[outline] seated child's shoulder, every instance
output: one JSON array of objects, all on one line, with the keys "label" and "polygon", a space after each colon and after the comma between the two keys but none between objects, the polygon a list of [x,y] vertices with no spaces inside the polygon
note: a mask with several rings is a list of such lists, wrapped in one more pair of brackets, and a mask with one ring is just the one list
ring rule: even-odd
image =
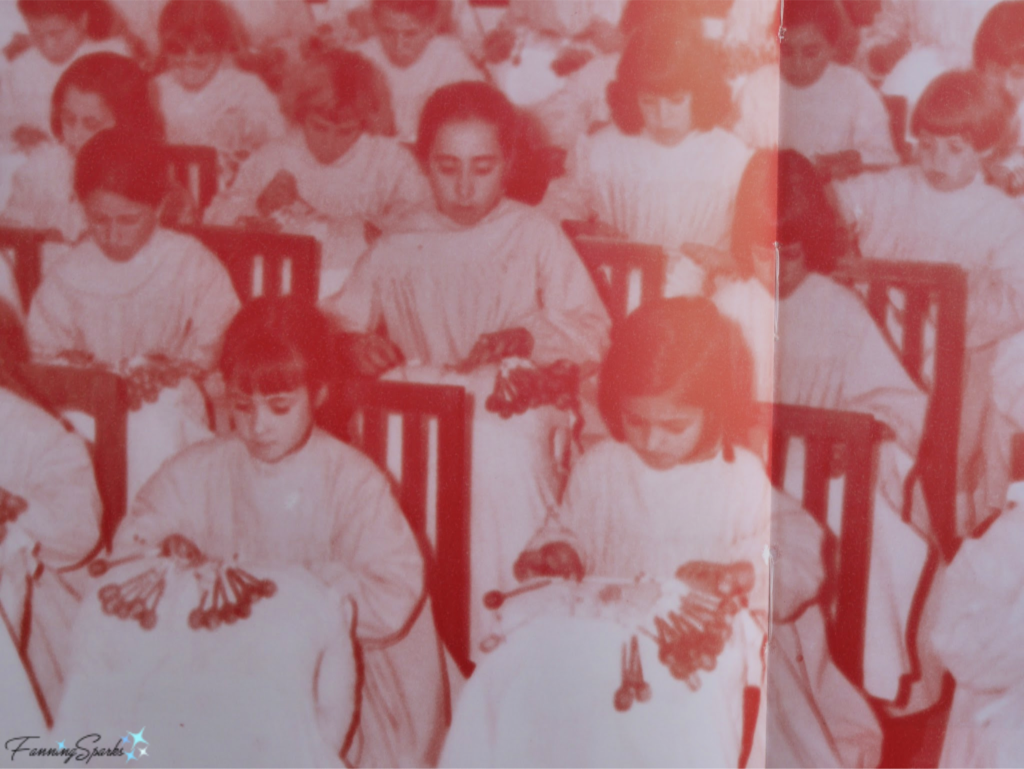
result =
[{"label": "seated child's shoulder", "polygon": [[360,450],[317,428],[310,439],[313,450],[323,463],[331,468],[330,475],[336,479],[343,479],[348,483],[366,483],[388,485],[387,476],[372,459]]}]

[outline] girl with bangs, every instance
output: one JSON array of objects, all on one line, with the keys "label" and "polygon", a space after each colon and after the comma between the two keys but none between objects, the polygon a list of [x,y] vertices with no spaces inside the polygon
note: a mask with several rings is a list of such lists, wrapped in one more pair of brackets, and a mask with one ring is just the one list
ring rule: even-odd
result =
[{"label": "girl with bangs", "polygon": [[355,635],[363,648],[365,676],[359,731],[344,757],[353,766],[427,765],[434,759],[443,724],[441,654],[429,609],[424,607],[424,563],[419,547],[392,495],[389,481],[368,458],[315,426],[315,412],[325,401],[332,372],[326,319],[311,306],[289,298],[260,298],[245,306],[226,331],[219,368],[227,387],[234,434],[194,446],[167,462],[140,493],[130,515],[118,533],[115,553],[128,553],[159,544],[170,535],[185,537],[208,557],[274,566],[302,565],[341,598],[351,595],[357,607]]},{"label": "girl with bangs", "polygon": [[570,158],[567,178],[554,182],[543,205],[558,218],[597,220],[625,239],[662,246],[671,258],[667,295],[700,293],[705,269],[714,269],[729,263],[727,253],[735,192],[750,153],[745,144],[723,127],[731,121],[731,95],[715,50],[691,25],[651,24],[634,32],[620,60],[615,80],[607,87],[607,98],[615,125],[581,138]]}]

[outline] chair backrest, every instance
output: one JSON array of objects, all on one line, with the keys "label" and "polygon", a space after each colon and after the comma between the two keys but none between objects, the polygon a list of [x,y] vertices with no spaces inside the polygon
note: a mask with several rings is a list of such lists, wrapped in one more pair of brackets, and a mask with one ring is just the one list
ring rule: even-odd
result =
[{"label": "chair backrest", "polygon": [[563,223],[563,229],[572,241],[580,257],[589,272],[613,322],[621,321],[640,304],[662,297],[666,280],[667,256],[659,246],[585,234],[584,223],[568,221]]},{"label": "chair backrest", "polygon": [[41,281],[41,250],[46,238],[45,233],[39,230],[18,228],[0,227],[0,251],[11,251],[14,256],[13,267],[14,275],[18,288],[22,305],[25,312],[29,310],[32,298]]},{"label": "chair backrest", "polygon": [[117,528],[127,511],[127,428],[129,409],[126,383],[121,377],[109,372],[93,369],[78,369],[69,367],[33,365],[25,368],[24,373],[29,382],[50,406],[59,410],[81,411],[93,417],[95,424],[95,438],[93,448],[93,459],[98,489],[104,510],[101,538],[102,545],[109,549]]},{"label": "chair backrest", "polygon": [[910,162],[912,154],[912,147],[907,138],[907,132],[909,124],[909,105],[906,97],[893,95],[883,95],[883,102],[889,115],[889,124],[892,141],[895,149],[904,163]]},{"label": "chair backrest", "polygon": [[957,265],[860,260],[844,264],[834,275],[835,279],[849,285],[863,297],[868,309],[911,377],[929,393],[929,408],[921,443],[919,469],[933,533],[945,558],[950,560],[958,546],[955,505],[966,341],[967,282],[965,271]]},{"label": "chair backrest", "polygon": [[243,303],[262,295],[277,296],[291,294],[314,303],[318,300],[321,247],[317,240],[309,236],[253,231],[225,227],[202,226],[183,230],[199,240],[218,256],[230,274],[237,293]]},{"label": "chair backrest", "polygon": [[167,150],[170,178],[187,190],[198,207],[200,218],[218,192],[218,159],[216,150],[210,146],[192,145],[168,145]]},{"label": "chair backrest", "polygon": [[[383,469],[389,472],[389,416],[401,418],[400,464],[390,469],[397,482],[398,501],[412,529],[427,548],[427,582],[437,630],[462,673],[468,676],[474,667],[470,659],[470,498],[471,402],[463,387],[368,380],[351,380],[341,383],[321,416],[324,426],[360,448]],[[436,422],[436,464],[434,479],[430,479],[432,423]],[[354,436],[348,430],[353,414],[358,427]],[[436,489],[435,506],[428,497],[432,486]],[[437,511],[433,527],[429,519],[431,510]]]},{"label": "chair backrest", "polygon": [[782,489],[786,476],[786,461],[790,441],[797,439],[804,441],[805,453],[802,493],[798,494],[804,508],[827,529],[830,482],[836,476],[844,477],[840,532],[835,553],[826,557],[826,582],[823,597],[830,651],[836,664],[855,685],[862,685],[870,560],[873,526],[873,507],[877,469],[878,445],[887,433],[884,425],[867,414],[776,404],[764,407],[772,410],[772,458],[770,473],[772,484]]}]

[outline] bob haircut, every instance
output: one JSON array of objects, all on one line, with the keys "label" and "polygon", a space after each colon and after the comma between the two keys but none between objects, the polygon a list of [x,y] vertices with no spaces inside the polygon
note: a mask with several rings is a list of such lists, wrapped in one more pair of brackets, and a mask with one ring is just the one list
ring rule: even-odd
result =
[{"label": "bob haircut", "polygon": [[234,53],[240,48],[230,11],[220,0],[169,0],[161,12],[158,24],[158,33],[163,53],[167,53],[166,49],[168,45],[177,45],[185,47],[204,46],[220,53]]},{"label": "bob haircut", "polygon": [[497,130],[502,153],[507,161],[513,160],[520,137],[520,122],[517,110],[503,93],[489,84],[473,81],[464,81],[439,88],[429,97],[421,112],[415,146],[415,154],[422,164],[427,162],[437,135],[443,126],[450,123],[477,120],[493,125]]},{"label": "bob haircut", "polygon": [[1005,137],[1011,126],[1015,113],[1015,106],[1011,97],[1004,89],[974,71],[962,70],[947,72],[937,77],[928,85],[915,107],[910,124],[912,134],[918,138],[924,131],[941,137],[962,136],[980,153],[993,148]]},{"label": "bob haircut", "polygon": [[412,17],[422,24],[431,24],[440,19],[441,3],[437,0],[371,0],[371,12],[375,18],[383,11],[388,11],[393,13],[407,15]]},{"label": "bob haircut", "polygon": [[386,89],[381,86],[382,81],[373,65],[359,54],[338,49],[331,49],[312,54],[286,76],[281,95],[282,110],[294,124],[301,125],[309,113],[314,111],[338,120],[353,114],[367,128],[383,114],[390,114],[390,103]]},{"label": "bob haircut", "polygon": [[63,139],[60,115],[68,90],[74,88],[80,91],[99,95],[113,115],[117,126],[133,133],[159,141],[163,141],[165,130],[162,115],[157,107],[150,79],[134,60],[110,52],[100,52],[83,56],[75,60],[62,74],[52,93],[50,123],[53,134],[59,139]]},{"label": "bob haircut", "polygon": [[815,26],[830,45],[835,48],[841,40],[845,25],[839,5],[835,0],[795,0],[794,2],[784,3],[782,23],[785,28],[809,25]]},{"label": "bob haircut", "polygon": [[842,248],[840,219],[829,198],[825,182],[810,160],[794,150],[762,149],[752,156],[743,174],[737,193],[732,232],[732,252],[739,275],[745,279],[753,274],[752,247],[775,244],[802,244],[807,269],[827,275],[833,271]]},{"label": "bob haircut", "polygon": [[113,10],[105,0],[18,0],[16,7],[25,19],[38,19],[50,16],[59,16],[75,21],[87,18],[86,34],[93,39],[101,39],[109,37],[113,30],[115,18]]},{"label": "bob haircut", "polygon": [[976,69],[983,71],[991,67],[1008,68],[1014,65],[1024,65],[1024,0],[1004,0],[991,8],[984,18],[975,36],[973,47],[973,62]]},{"label": "bob haircut", "polygon": [[114,128],[100,132],[90,139],[80,151],[76,160],[74,179],[74,190],[79,200],[84,202],[93,192],[100,190],[116,194],[135,202],[154,207],[160,207],[169,189],[168,172],[168,160],[164,145],[153,140],[119,128]]},{"label": "bob haircut", "polygon": [[704,432],[700,443],[708,447],[721,438],[726,458],[731,458],[733,446],[743,443],[756,420],[753,398],[753,361],[738,327],[721,315],[712,302],[704,298],[676,297],[644,303],[613,331],[610,349],[601,369],[598,397],[599,410],[613,437],[620,441],[626,440],[622,419],[623,400],[631,398],[672,394],[680,405],[698,407],[704,413]]},{"label": "bob haircut", "polygon": [[607,99],[614,122],[621,132],[628,135],[638,135],[645,127],[639,104],[639,95],[645,93],[669,97],[684,91],[692,94],[693,126],[699,130],[709,130],[725,123],[732,110],[731,94],[723,74],[724,69],[717,51],[688,25],[650,24],[633,33],[619,61],[615,79],[607,86]]},{"label": "bob haircut", "polygon": [[332,368],[329,321],[314,305],[290,296],[255,298],[241,309],[225,332],[219,368],[227,384],[249,394],[259,393],[267,395],[308,387],[312,394],[329,381]]}]

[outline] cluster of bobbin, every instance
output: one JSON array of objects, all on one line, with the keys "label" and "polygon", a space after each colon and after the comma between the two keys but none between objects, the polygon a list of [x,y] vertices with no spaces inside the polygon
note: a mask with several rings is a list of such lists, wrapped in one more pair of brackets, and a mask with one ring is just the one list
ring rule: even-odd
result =
[{"label": "cluster of bobbin", "polygon": [[550,405],[560,409],[577,411],[579,407],[579,393],[580,375],[578,365],[566,360],[560,360],[548,366],[536,368],[528,366],[519,366],[507,371],[503,369],[499,371],[492,394],[485,400],[485,408],[505,418],[524,413],[529,409]]},{"label": "cluster of bobbin", "polygon": [[654,622],[659,650],[659,661],[667,667],[674,678],[684,681],[695,691],[701,685],[696,675],[699,670],[711,671],[715,668],[717,659],[724,649],[732,633],[732,619],[745,603],[742,597],[733,596],[719,600],[714,606],[701,606],[702,612],[694,612],[692,606],[686,606],[698,599],[694,593],[681,600],[679,611],[668,611],[665,617],[655,616]]},{"label": "cluster of bobbin", "polygon": [[156,609],[166,587],[166,575],[168,566],[153,567],[122,583],[104,585],[98,593],[104,613],[125,620],[135,620],[145,630],[153,630],[157,621]]},{"label": "cluster of bobbin", "polygon": [[176,363],[161,360],[130,368],[125,373],[130,410],[137,411],[146,403],[155,403],[159,398],[162,390],[176,387],[185,378],[199,378],[202,374],[201,370],[194,365],[186,362]]},{"label": "cluster of bobbin", "polygon": [[621,657],[622,681],[619,688],[615,693],[613,701],[615,709],[621,712],[629,711],[634,701],[644,703],[650,700],[653,694],[651,687],[644,679],[639,650],[638,638],[634,635],[631,639],[627,657],[627,645],[623,644]]},{"label": "cluster of bobbin", "polygon": [[188,619],[189,626],[194,630],[202,629],[215,630],[222,624],[230,625],[251,615],[251,606],[258,600],[272,597],[277,591],[276,583],[271,580],[259,579],[244,570],[232,567],[222,567],[217,570],[212,588],[204,590],[199,605],[190,612]]}]

